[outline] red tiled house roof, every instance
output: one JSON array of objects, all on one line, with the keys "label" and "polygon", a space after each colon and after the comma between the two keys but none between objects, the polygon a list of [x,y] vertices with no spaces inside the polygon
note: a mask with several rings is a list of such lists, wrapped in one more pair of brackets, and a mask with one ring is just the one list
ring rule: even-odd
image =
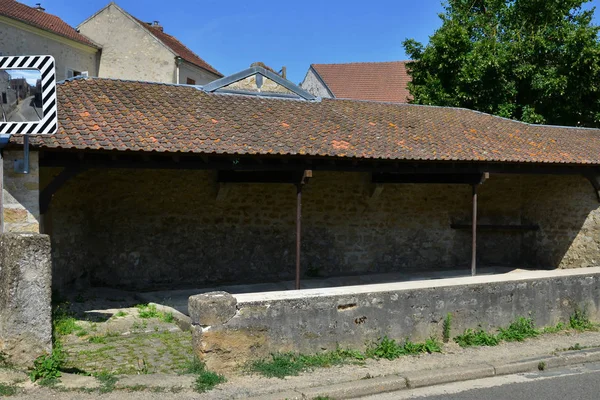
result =
[{"label": "red tiled house roof", "polygon": [[59,132],[53,136],[32,138],[32,145],[48,149],[60,149],[177,152],[220,154],[299,155],[399,160],[446,160],[529,163],[556,163],[600,165],[600,130],[529,125],[465,109],[330,99],[314,102],[253,96],[207,93],[193,87],[92,78],[69,81],[57,85],[59,118]]},{"label": "red tiled house roof", "polygon": [[27,24],[58,35],[87,45],[95,48],[99,47],[82,35],[58,17],[25,5],[14,0],[0,0],[0,15],[23,22]]},{"label": "red tiled house roof", "polygon": [[154,26],[144,22],[134,17],[134,19],[165,45],[173,51],[177,55],[186,61],[197,66],[213,73],[221,77],[224,75],[193,52],[174,37],[164,32],[162,27]]},{"label": "red tiled house roof", "polygon": [[339,64],[312,64],[311,68],[317,73],[334,97],[344,99],[368,100],[385,102],[406,103],[411,98],[407,85],[411,79],[406,70],[406,61],[397,61],[393,62],[374,62]]}]

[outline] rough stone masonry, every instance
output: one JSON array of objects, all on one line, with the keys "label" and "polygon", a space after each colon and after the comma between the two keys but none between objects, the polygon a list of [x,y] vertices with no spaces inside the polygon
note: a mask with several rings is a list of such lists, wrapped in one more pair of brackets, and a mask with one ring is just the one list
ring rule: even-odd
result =
[{"label": "rough stone masonry", "polygon": [[35,358],[52,350],[51,298],[52,269],[51,262],[50,240],[48,236],[36,234],[20,234],[9,233],[0,235],[0,355],[7,358],[11,364],[23,366],[31,366]]},{"label": "rough stone masonry", "polygon": [[468,328],[492,329],[507,325],[520,316],[531,316],[537,326],[550,326],[567,321],[575,309],[585,310],[593,321],[600,319],[600,267],[575,270],[539,271],[500,276],[487,276],[349,287],[233,295],[223,292],[215,292],[189,297],[189,310],[193,325],[193,341],[195,353],[204,360],[209,368],[221,371],[231,370],[252,359],[266,357],[275,352],[288,352],[314,353],[324,350],[333,350],[337,347],[356,349],[363,349],[365,344],[385,336],[401,341],[407,338],[420,342],[431,336],[441,337],[444,317],[449,313],[453,315],[452,332],[453,337]]}]

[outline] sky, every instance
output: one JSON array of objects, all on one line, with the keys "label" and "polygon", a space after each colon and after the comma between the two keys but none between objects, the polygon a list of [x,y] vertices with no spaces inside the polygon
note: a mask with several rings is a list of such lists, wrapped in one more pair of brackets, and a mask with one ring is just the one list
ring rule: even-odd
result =
[{"label": "sky", "polygon": [[[426,43],[429,37],[441,24],[438,14],[443,11],[441,0],[301,0],[263,0],[259,1],[235,0],[116,0],[117,4],[126,11],[144,21],[158,20],[166,32],[174,36],[224,75],[228,75],[249,67],[252,62],[261,61],[276,70],[287,67],[288,79],[295,83],[302,81],[311,63],[334,63],[407,60],[402,44],[407,37]],[[110,0],[88,0],[75,3],[71,0],[19,0],[31,6],[41,2],[46,11],[58,16],[74,27],[108,4]],[[592,0],[589,5],[598,7],[600,0]]]},{"label": "sky", "polygon": [[36,85],[37,80],[41,78],[41,74],[39,70],[31,70],[26,69],[22,70],[5,70],[10,75],[12,79],[25,78],[29,85]]}]

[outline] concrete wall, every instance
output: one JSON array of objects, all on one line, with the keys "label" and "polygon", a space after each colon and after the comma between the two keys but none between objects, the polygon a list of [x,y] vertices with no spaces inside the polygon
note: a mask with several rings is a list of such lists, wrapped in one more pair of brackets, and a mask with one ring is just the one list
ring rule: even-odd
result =
[{"label": "concrete wall", "polygon": [[82,23],[79,27],[80,32],[102,46],[102,56],[100,62],[99,77],[171,83],[176,83],[176,72],[175,55],[144,28],[139,25],[134,19],[126,14],[117,6],[112,3],[96,15]]},{"label": "concrete wall", "polygon": [[67,69],[72,69],[78,71],[88,71],[89,76],[98,76],[98,61],[99,53],[97,49],[70,40],[4,17],[0,17],[0,51],[4,56],[17,55],[52,55],[56,62],[56,79],[60,81],[67,78]]},{"label": "concrete wall", "polygon": [[3,231],[1,226],[0,232],[39,233],[40,229],[39,192],[39,177],[38,152],[30,152],[30,170],[29,174],[24,174],[15,172],[15,160],[23,160],[23,151],[19,150],[9,151],[3,150],[2,158],[3,164],[3,178],[2,192],[3,214]]},{"label": "concrete wall", "polygon": [[[113,170],[88,170],[68,182],[53,197],[50,214],[44,219],[45,232],[51,234],[54,249],[55,283],[57,288],[73,285],[102,285],[138,289],[208,286],[228,282],[267,282],[293,278],[295,269],[295,186],[282,184],[230,184],[218,193],[213,171]],[[328,276],[385,272],[439,270],[470,267],[471,231],[450,229],[450,223],[470,223],[471,189],[468,185],[386,185],[378,198],[370,199],[369,174],[314,171],[313,178],[303,191],[303,211],[302,272]],[[578,176],[537,176],[494,175],[480,188],[480,224],[540,224],[538,232],[479,231],[478,258],[480,266],[571,268],[599,265],[600,259],[600,206],[588,181]],[[43,187],[58,170],[43,169],[41,179]]]},{"label": "concrete wall", "polygon": [[50,241],[48,236],[42,235],[0,234],[0,354],[7,356],[10,363],[22,366],[32,367],[34,358],[51,351],[52,341],[51,306],[51,262]]},{"label": "concrete wall", "polygon": [[570,271],[542,271],[501,276],[475,277],[376,285],[294,291],[232,295],[222,292],[193,296],[189,300],[189,310],[193,325],[193,341],[195,353],[206,362],[210,369],[221,371],[233,369],[250,359],[266,357],[271,353],[291,351],[309,353],[332,350],[339,346],[343,348],[364,349],[366,343],[387,336],[391,339],[421,341],[433,335],[441,339],[444,319],[448,312],[452,314],[451,336],[455,336],[466,329],[480,326],[486,330],[506,326],[519,316],[531,316],[537,326],[548,326],[567,321],[576,308],[586,310],[593,321],[600,319],[600,267],[586,270]]},{"label": "concrete wall", "polygon": [[324,85],[320,79],[316,75],[312,68],[309,69],[303,81],[299,86],[310,93],[315,96],[319,96],[322,98],[330,98],[332,97],[328,89]]},{"label": "concrete wall", "polygon": [[179,70],[179,84],[186,84],[188,78],[195,80],[195,85],[203,85],[211,82],[215,80],[220,78],[220,77],[205,70],[197,67],[191,64],[184,61],[180,63]]}]

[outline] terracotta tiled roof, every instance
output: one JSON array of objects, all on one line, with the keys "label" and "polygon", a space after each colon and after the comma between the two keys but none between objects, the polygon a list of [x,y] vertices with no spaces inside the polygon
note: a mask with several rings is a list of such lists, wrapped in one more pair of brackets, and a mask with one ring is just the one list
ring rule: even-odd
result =
[{"label": "terracotta tiled roof", "polygon": [[58,84],[59,132],[53,136],[35,138],[32,143],[43,148],[84,149],[233,154],[264,154],[351,157],[402,160],[444,160],[589,164],[600,165],[600,130],[538,126],[513,121],[465,109],[347,100],[327,99],[317,102],[227,94],[206,93],[193,87],[92,78],[69,81]]},{"label": "terracotta tiled roof", "polygon": [[97,48],[99,47],[82,35],[58,17],[23,4],[13,0],[0,0],[0,15],[2,15],[23,22],[27,24],[53,33],[84,44]]},{"label": "terracotta tiled roof", "polygon": [[140,24],[159,40],[172,50],[177,55],[188,62],[222,77],[223,75],[213,67],[193,52],[174,37],[164,32],[162,27],[153,26],[134,17]]},{"label": "terracotta tiled roof", "polygon": [[311,66],[319,75],[336,98],[366,100],[388,102],[406,103],[411,98],[407,86],[411,78],[407,73],[406,66],[407,61],[397,61],[393,62],[374,62],[339,64],[312,64]]}]

